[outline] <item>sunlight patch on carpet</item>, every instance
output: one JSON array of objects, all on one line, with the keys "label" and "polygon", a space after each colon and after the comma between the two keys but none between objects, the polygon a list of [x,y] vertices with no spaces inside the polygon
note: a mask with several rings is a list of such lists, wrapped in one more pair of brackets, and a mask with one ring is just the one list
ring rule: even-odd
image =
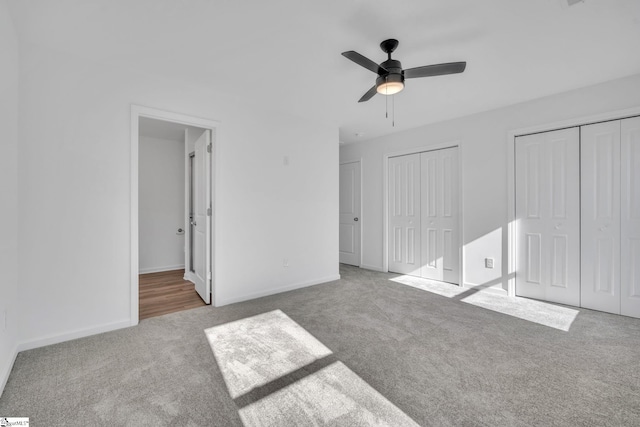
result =
[{"label": "sunlight patch on carpet", "polygon": [[463,302],[514,317],[536,323],[567,332],[580,311],[578,310],[563,306],[543,302],[526,298],[512,297],[495,293],[483,292],[477,292],[462,299]]},{"label": "sunlight patch on carpet", "polygon": [[[491,289],[475,288],[465,288],[457,285],[429,280],[414,276],[402,275],[388,280],[406,285],[449,298],[456,299],[469,304],[496,312],[567,332],[578,315],[579,310],[551,303],[519,297],[509,297]],[[462,294],[470,294],[465,296]]]},{"label": "sunlight patch on carpet", "polygon": [[277,310],[206,329],[205,333],[215,356],[230,394],[234,399],[318,360],[332,354],[330,350],[280,310]]},{"label": "sunlight patch on carpet", "polygon": [[463,293],[467,290],[462,287],[448,283],[432,281],[418,277],[406,275],[402,275],[388,280],[423,290],[446,297],[451,298]]},{"label": "sunlight patch on carpet", "polygon": [[245,427],[272,426],[317,426],[321,425],[344,426],[391,426],[395,427],[408,426],[419,426],[415,422],[341,362],[336,362],[260,400],[240,409],[239,413]]}]

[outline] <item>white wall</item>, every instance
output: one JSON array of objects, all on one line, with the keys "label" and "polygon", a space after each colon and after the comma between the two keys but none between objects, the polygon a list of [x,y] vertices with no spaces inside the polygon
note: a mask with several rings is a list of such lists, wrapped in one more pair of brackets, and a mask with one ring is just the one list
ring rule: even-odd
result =
[{"label": "white wall", "polygon": [[185,258],[184,246],[185,242],[185,234],[177,235],[177,229],[188,230],[185,215],[185,142],[141,136],[139,141],[139,273],[146,273],[184,268]]},{"label": "white wall", "polygon": [[[9,374],[16,353],[19,319],[22,312],[18,301],[17,249],[18,245],[18,193],[17,170],[18,134],[18,87],[19,67],[18,44],[12,21],[5,0],[0,0],[0,7],[0,97],[0,225],[2,229],[0,240],[0,394],[1,394]],[[5,312],[7,320],[5,328]]]},{"label": "white wall", "polygon": [[[383,269],[383,155],[411,148],[458,141],[461,147],[461,164],[463,199],[464,285],[471,286],[481,285],[507,288],[507,156],[508,133],[513,130],[640,106],[640,74],[631,77],[504,108],[423,127],[390,136],[355,144],[343,145],[340,149],[340,162],[362,159],[363,207],[362,217],[363,243],[363,268]],[[494,270],[484,268],[484,258],[495,258]]]},{"label": "white wall", "polygon": [[[216,203],[215,269],[216,303],[221,304],[337,278],[338,272],[338,130],[272,111],[258,110],[238,102],[237,97],[223,95],[224,90],[206,91],[187,82],[180,82],[87,61],[81,58],[23,43],[21,47],[20,122],[21,140],[19,156],[20,213],[19,230],[20,299],[23,304],[22,349],[99,331],[130,325],[130,109],[132,103],[220,121],[216,143]],[[284,155],[290,156],[290,166],[283,166]],[[283,257],[289,257],[289,268],[283,268]]]}]

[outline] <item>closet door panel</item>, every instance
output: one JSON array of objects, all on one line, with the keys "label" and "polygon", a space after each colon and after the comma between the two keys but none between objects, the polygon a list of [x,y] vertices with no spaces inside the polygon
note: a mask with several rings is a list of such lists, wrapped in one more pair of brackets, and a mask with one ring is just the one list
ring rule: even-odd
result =
[{"label": "closet door panel", "polygon": [[421,225],[420,184],[420,154],[414,154],[390,158],[388,166],[389,187],[388,212],[388,259],[389,271],[399,273],[419,276],[421,271],[420,235]]},{"label": "closet door panel", "polygon": [[422,220],[422,263],[421,276],[425,278],[457,284],[459,280],[459,190],[458,167],[458,148],[454,147],[421,153],[421,198]]},{"label": "closet door panel", "polygon": [[421,198],[422,220],[422,261],[421,276],[435,280],[442,280],[442,261],[440,258],[440,246],[437,220],[438,218],[438,191],[437,187],[439,183],[438,170],[438,157],[436,152],[420,153],[421,159]]},{"label": "closet door panel", "polygon": [[515,150],[516,156],[516,204],[517,238],[517,258],[516,289],[517,295],[540,299],[546,299],[543,277],[542,242],[545,229],[540,217],[541,208],[540,204],[541,194],[541,188],[545,186],[542,180],[545,173],[541,156],[544,148],[544,138],[542,134],[517,137]]},{"label": "closet door panel", "polygon": [[442,182],[440,197],[442,210],[440,220],[441,228],[443,275],[443,281],[456,284],[459,284],[460,272],[460,249],[459,244],[460,240],[459,223],[460,225],[459,211],[460,189],[458,166],[459,164],[458,147],[438,150],[440,159]]},{"label": "closet door panel", "polygon": [[620,121],[614,121],[585,126],[581,128],[581,250],[582,254],[581,267],[581,306],[587,308],[620,314],[620,263],[621,259],[620,240]]},{"label": "closet door panel", "polygon": [[517,295],[578,306],[580,302],[580,272],[579,133],[578,128],[569,129],[524,136],[516,138],[516,226],[517,252],[516,291]]},{"label": "closet door panel", "polygon": [[621,314],[640,318],[640,117],[622,120],[621,125],[621,269]]}]

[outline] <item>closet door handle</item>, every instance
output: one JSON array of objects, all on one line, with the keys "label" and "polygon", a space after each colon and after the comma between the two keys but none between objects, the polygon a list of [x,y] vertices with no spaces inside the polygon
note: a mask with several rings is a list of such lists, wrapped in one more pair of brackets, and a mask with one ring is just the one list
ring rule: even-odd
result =
[{"label": "closet door handle", "polygon": [[356,216],[354,219],[355,222],[358,222],[359,220],[358,216],[357,218]]}]

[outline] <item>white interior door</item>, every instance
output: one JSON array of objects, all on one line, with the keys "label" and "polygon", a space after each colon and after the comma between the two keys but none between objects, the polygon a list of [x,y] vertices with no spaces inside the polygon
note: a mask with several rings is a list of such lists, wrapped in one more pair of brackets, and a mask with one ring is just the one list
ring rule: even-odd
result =
[{"label": "white interior door", "polygon": [[361,249],[361,220],[360,216],[361,206],[361,165],[359,161],[340,165],[339,186],[340,186],[339,203],[340,214],[339,227],[339,262],[356,266],[360,266],[361,257],[360,253]]},{"label": "white interior door", "polygon": [[388,205],[388,270],[392,272],[420,276],[421,272],[420,239],[420,154],[409,155],[389,158],[388,171],[389,198]]},{"label": "white interior door", "polygon": [[578,128],[562,130],[518,137],[515,144],[516,188],[516,228],[517,250],[516,295],[577,306],[580,305],[580,190],[579,162],[580,136]]},{"label": "white interior door", "polygon": [[621,314],[640,318],[640,117],[622,120],[621,127],[621,236]]},{"label": "white interior door", "polygon": [[211,168],[211,131],[207,129],[195,143],[194,166],[194,192],[195,196],[193,224],[194,228],[194,241],[192,246],[194,250],[193,258],[194,264],[194,281],[196,290],[205,303],[211,304],[211,241]]},{"label": "white interior door", "polygon": [[582,221],[581,236],[582,243],[581,294],[581,306],[587,308],[620,314],[620,121],[614,121],[585,126],[581,127],[581,188]]},{"label": "white interior door", "polygon": [[459,280],[459,205],[458,152],[458,147],[449,148],[421,153],[421,210],[422,214],[421,223],[421,253],[422,257],[421,270],[421,276],[425,278],[457,284]]}]

